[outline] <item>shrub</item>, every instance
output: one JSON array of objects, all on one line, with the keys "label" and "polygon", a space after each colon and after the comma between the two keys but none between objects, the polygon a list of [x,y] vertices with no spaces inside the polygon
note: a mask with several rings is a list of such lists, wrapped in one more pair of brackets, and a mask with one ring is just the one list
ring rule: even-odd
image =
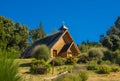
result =
[{"label": "shrub", "polygon": [[98,69],[98,65],[87,65],[87,70],[97,70]]},{"label": "shrub", "polygon": [[98,65],[97,65],[96,61],[92,61],[88,63],[87,64],[86,66],[87,70],[97,70],[98,69]]},{"label": "shrub", "polygon": [[73,57],[69,57],[69,59],[68,57],[65,63],[65,64],[70,65],[78,63],[77,62],[77,58]]},{"label": "shrub", "polygon": [[98,67],[100,68],[97,69],[97,73],[102,74],[108,74],[112,71],[111,70],[110,66],[106,65],[102,65]]},{"label": "shrub", "polygon": [[120,70],[119,66],[114,65],[114,66],[111,67],[111,71],[114,72],[119,72]]},{"label": "shrub", "polygon": [[103,61],[99,61],[96,63],[100,64],[105,65],[103,64],[111,65],[111,62],[108,60],[105,61],[101,60]]},{"label": "shrub", "polygon": [[43,60],[33,60],[31,66],[30,70],[32,73],[39,74],[45,74],[49,72],[50,70],[50,65],[48,64]]},{"label": "shrub", "polygon": [[78,46],[79,50],[83,53],[88,52],[89,46],[84,44],[82,44]]},{"label": "shrub", "polygon": [[[0,50],[0,81],[22,81],[21,77],[18,75],[18,63],[16,63],[14,58],[11,56],[15,54],[13,52],[9,52],[3,51]],[[11,55],[8,59],[8,56],[7,55]]]},{"label": "shrub", "polygon": [[50,56],[49,52],[49,48],[45,45],[39,45],[37,46],[36,46],[33,52],[34,53],[32,53],[35,58],[41,60],[39,59],[44,59],[45,61],[49,60]]},{"label": "shrub", "polygon": [[103,52],[98,48],[94,48],[90,49],[88,53],[88,58],[89,56],[90,60],[101,60],[103,57]]},{"label": "shrub", "polygon": [[88,56],[85,54],[81,54],[83,55],[79,56],[77,63],[87,63],[88,59]]},{"label": "shrub", "polygon": [[104,51],[104,55],[103,60],[108,60],[112,61],[112,51],[108,50],[106,51]]},{"label": "shrub", "polygon": [[73,67],[72,66],[68,66],[67,69],[69,73],[71,73],[73,69]]},{"label": "shrub", "polygon": [[61,57],[57,57],[55,58],[54,59],[54,65],[56,66],[60,66],[65,64],[66,60],[66,59]]},{"label": "shrub", "polygon": [[79,75],[81,79],[81,81],[86,81],[88,78],[88,76],[86,72],[80,72]]}]

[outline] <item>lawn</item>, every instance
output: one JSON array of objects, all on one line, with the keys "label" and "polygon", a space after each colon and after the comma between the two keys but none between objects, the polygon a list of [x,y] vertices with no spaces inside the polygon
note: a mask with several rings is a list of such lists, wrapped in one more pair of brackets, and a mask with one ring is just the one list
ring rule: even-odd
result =
[{"label": "lawn", "polygon": [[[30,64],[33,59],[16,59],[17,62],[19,62],[19,73],[25,81],[44,81],[45,78],[53,77],[57,75],[58,75],[58,69],[56,69],[60,67],[56,66],[58,67],[55,67],[55,71],[53,75],[52,76],[52,72],[49,73],[45,75],[33,74],[31,74],[29,70],[30,68]],[[89,76],[87,81],[120,81],[120,72],[112,72],[109,74],[96,74],[95,72],[86,70],[85,67],[85,65],[84,64],[81,64],[77,65],[74,71],[75,72],[76,71],[77,72],[83,70],[81,71],[86,71],[88,75]],[[49,81],[51,80],[47,80],[45,81]],[[64,66],[63,66],[61,67],[66,67]]]}]

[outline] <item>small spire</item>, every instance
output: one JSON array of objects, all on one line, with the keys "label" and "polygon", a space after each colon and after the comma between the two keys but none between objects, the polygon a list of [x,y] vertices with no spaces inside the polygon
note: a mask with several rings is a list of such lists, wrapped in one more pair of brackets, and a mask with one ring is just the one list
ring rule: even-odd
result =
[{"label": "small spire", "polygon": [[59,30],[64,31],[69,29],[65,26],[65,22],[63,21],[62,20],[62,25]]}]

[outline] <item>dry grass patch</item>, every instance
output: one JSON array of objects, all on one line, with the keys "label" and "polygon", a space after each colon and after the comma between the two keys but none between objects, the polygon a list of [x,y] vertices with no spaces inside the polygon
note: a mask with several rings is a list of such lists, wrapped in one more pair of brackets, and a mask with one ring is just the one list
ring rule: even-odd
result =
[{"label": "dry grass patch", "polygon": [[87,81],[120,81],[120,72],[116,72],[116,73],[113,72],[109,74],[99,74],[93,73],[89,73],[89,77]]}]

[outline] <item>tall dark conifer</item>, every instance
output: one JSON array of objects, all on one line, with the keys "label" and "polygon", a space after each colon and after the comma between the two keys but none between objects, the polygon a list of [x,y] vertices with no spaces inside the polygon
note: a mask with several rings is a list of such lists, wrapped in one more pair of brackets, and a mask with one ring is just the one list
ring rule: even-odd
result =
[{"label": "tall dark conifer", "polygon": [[41,21],[40,24],[40,29],[39,27],[40,35],[40,39],[44,38],[46,35],[46,34],[43,28],[42,23]]},{"label": "tall dark conifer", "polygon": [[109,29],[108,30],[106,33],[107,33],[107,37],[106,35],[102,41],[101,41],[103,45],[104,46],[108,48],[113,51],[114,51],[120,48],[120,17],[118,17],[118,19],[116,21],[114,26],[113,26]]}]

